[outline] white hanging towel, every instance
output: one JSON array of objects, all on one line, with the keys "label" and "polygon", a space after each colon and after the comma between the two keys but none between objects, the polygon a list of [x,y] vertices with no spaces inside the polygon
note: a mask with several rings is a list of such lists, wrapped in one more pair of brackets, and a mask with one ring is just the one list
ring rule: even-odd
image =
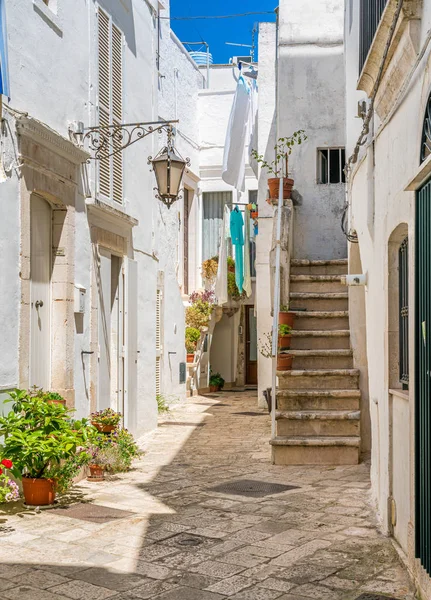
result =
[{"label": "white hanging towel", "polygon": [[250,105],[250,90],[242,75],[240,75],[231,111],[227,132],[224,151],[222,178],[225,182],[231,185],[237,190],[243,192],[245,189],[245,173],[246,151],[247,133],[249,121]]},{"label": "white hanging towel", "polygon": [[215,287],[215,295],[217,299],[217,305],[222,306],[228,302],[228,294],[227,275],[228,271],[227,260],[227,247],[228,239],[230,236],[230,212],[229,208],[226,204],[224,207],[224,213],[222,226],[220,229],[220,235],[219,258],[217,275]]},{"label": "white hanging towel", "polygon": [[249,156],[249,163],[257,179],[259,175],[258,162],[252,155],[252,150],[258,150],[258,87],[257,83],[254,79],[251,84],[250,101],[250,121],[249,125],[250,129],[249,150],[248,148]]},{"label": "white hanging towel", "polygon": [[250,253],[250,213],[248,208],[246,206],[244,217],[244,273],[243,290],[248,298],[251,296],[252,292],[251,276]]}]

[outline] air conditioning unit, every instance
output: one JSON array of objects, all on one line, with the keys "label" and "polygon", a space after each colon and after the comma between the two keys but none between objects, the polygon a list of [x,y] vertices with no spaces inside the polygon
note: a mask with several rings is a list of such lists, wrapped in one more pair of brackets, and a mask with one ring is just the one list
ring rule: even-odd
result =
[{"label": "air conditioning unit", "polygon": [[250,56],[236,56],[231,59],[231,63],[235,65],[237,65],[240,63],[244,63],[251,64],[252,62],[252,57]]}]

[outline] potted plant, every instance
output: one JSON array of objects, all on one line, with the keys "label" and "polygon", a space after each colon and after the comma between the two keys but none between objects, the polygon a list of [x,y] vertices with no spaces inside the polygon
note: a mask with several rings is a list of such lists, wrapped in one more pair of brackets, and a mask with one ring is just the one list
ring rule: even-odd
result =
[{"label": "potted plant", "polygon": [[4,436],[4,441],[0,451],[4,457],[12,462],[11,471],[15,477],[22,478],[23,491],[26,505],[48,505],[54,502],[56,491],[56,481],[54,474],[67,460],[76,455],[78,447],[85,445],[90,431],[86,420],[72,421],[70,412],[61,405],[49,403],[25,390],[16,390],[9,394],[10,398],[8,402],[13,402],[12,410],[5,416],[0,418],[0,436]]},{"label": "potted plant", "polygon": [[294,356],[285,351],[280,351],[277,356],[277,370],[280,371],[287,371],[292,369],[293,357]]},{"label": "potted plant", "polygon": [[229,256],[227,258],[227,262],[228,272],[233,273],[235,273],[235,262],[233,258]]},{"label": "potted plant", "polygon": [[268,184],[271,200],[277,200],[279,195],[279,180],[283,177],[283,199],[289,199],[294,185],[294,180],[289,178],[288,163],[288,159],[292,152],[293,148],[297,143],[299,145],[307,139],[304,130],[298,130],[289,137],[280,137],[277,142],[274,148],[276,155],[275,159],[270,162],[265,160],[264,155],[260,155],[254,148],[252,151],[252,156],[261,166],[267,170],[268,174],[275,176],[268,178]]},{"label": "potted plant", "polygon": [[8,477],[5,471],[12,469],[13,465],[12,461],[8,459],[3,459],[0,464],[0,504],[15,501],[19,499],[20,495],[18,486],[14,480]]},{"label": "potted plant", "polygon": [[212,393],[220,391],[224,388],[225,381],[220,374],[221,373],[217,373],[213,374],[213,372],[210,377],[209,384],[210,392]]},{"label": "potted plant", "polygon": [[186,327],[185,334],[185,342],[187,354],[187,363],[194,363],[194,355],[197,348],[197,344],[201,337],[201,333],[198,328],[190,327]]},{"label": "potted plant", "polygon": [[86,479],[93,482],[99,482],[105,480],[105,471],[109,465],[112,458],[111,454],[112,454],[108,448],[104,448],[96,445],[92,446],[88,449],[89,459],[88,465],[90,472],[90,476]]},{"label": "potted plant", "polygon": [[291,326],[289,327],[293,328],[295,317],[295,313],[290,311],[288,305],[282,305],[280,306],[279,317],[279,324]]},{"label": "potted plant", "polygon": [[61,395],[56,392],[45,391],[41,388],[37,388],[37,386],[33,386],[28,392],[29,396],[39,398],[49,403],[60,404],[66,407],[66,401]]},{"label": "potted plant", "polygon": [[290,349],[292,328],[289,325],[281,324],[279,326],[278,340],[278,344],[279,350],[286,350]]},{"label": "potted plant", "polygon": [[91,424],[99,431],[104,433],[108,433],[113,431],[119,424],[122,417],[121,413],[113,411],[110,407],[99,411],[91,413]]},{"label": "potted plant", "polygon": [[218,256],[217,256],[203,262],[201,268],[202,276],[204,280],[210,284],[214,282],[217,276],[218,266]]}]

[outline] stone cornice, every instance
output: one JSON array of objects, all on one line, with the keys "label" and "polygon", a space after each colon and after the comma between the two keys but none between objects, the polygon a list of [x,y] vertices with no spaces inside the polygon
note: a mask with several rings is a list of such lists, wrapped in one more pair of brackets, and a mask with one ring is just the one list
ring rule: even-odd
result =
[{"label": "stone cornice", "polygon": [[[384,11],[366,60],[358,81],[357,88],[359,90],[365,91],[368,97],[370,97],[377,79],[390,30],[397,8],[397,0],[389,0]],[[420,19],[422,11],[422,0],[404,0],[399,19],[394,34],[385,65],[383,73],[385,73],[407,26],[409,21]]]},{"label": "stone cornice", "polygon": [[87,199],[86,202],[87,209],[91,212],[104,218],[108,221],[114,224],[118,224],[119,222],[123,225],[130,227],[138,226],[139,222],[137,219],[119,209],[114,207],[107,203],[96,199]]},{"label": "stone cornice", "polygon": [[84,163],[91,157],[87,152],[80,148],[51,128],[34,118],[27,116],[19,116],[16,120],[16,127],[18,135],[27,137],[43,146],[61,156],[70,162],[77,165]]}]

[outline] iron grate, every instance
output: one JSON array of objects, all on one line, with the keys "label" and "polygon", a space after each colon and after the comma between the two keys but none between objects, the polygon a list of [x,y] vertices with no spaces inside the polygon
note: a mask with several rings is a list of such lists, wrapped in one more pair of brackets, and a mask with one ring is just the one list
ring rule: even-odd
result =
[{"label": "iron grate", "polygon": [[383,595],[379,594],[367,593],[365,593],[356,598],[356,600],[400,600],[392,596]]},{"label": "iron grate", "polygon": [[299,489],[298,486],[286,485],[264,481],[250,480],[237,480],[210,488],[213,491],[226,494],[239,495],[258,498],[281,493],[295,489]]},{"label": "iron grate", "polygon": [[111,521],[115,521],[120,519],[134,516],[137,513],[112,508],[105,506],[88,503],[78,503],[80,504],[71,505],[64,507],[59,507],[53,511],[59,516],[63,516],[94,523],[106,523]]}]

